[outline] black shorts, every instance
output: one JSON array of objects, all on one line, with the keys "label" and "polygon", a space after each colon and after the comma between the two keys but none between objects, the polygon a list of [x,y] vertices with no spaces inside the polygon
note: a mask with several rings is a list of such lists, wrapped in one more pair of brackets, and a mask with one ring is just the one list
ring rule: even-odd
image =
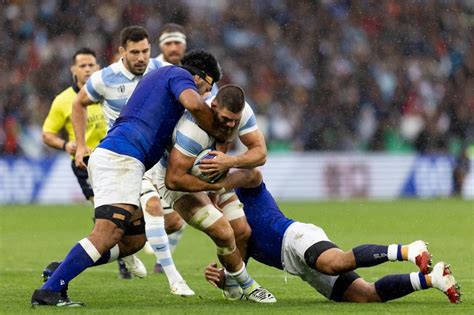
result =
[{"label": "black shorts", "polygon": [[[89,181],[87,169],[85,170],[76,167],[75,164],[75,160],[73,159],[71,163],[71,165],[73,172],[76,177],[84,195],[88,201],[91,197],[95,197],[91,186]],[[87,156],[88,157],[84,157],[84,161],[86,165],[87,165],[89,157]]]}]

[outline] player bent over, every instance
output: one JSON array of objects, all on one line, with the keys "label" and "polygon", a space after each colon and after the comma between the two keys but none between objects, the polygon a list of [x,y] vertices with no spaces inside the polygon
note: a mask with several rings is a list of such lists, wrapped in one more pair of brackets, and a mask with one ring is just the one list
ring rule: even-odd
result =
[{"label": "player bent over", "polygon": [[[188,174],[198,154],[203,150],[215,146],[215,139],[197,126],[189,113],[185,113],[176,126],[173,138],[174,145],[169,155],[165,154],[157,166],[157,177],[159,192],[163,199],[192,226],[208,234],[217,246],[217,252],[219,259],[227,269],[235,281],[235,285],[241,287],[246,298],[252,301],[262,303],[273,303],[277,300],[265,289],[250,277],[242,260],[240,250],[244,251],[250,232],[240,203],[234,192],[220,196],[219,205],[223,208],[224,215],[215,207],[205,191],[210,190],[214,185]],[[216,163],[209,163],[207,169],[220,172],[223,168],[234,166],[229,161],[240,161],[258,163],[265,161],[266,151],[261,149],[260,134],[250,107],[246,105],[244,93],[240,87],[232,85],[228,85],[221,88],[211,104],[215,117],[215,129],[221,129],[230,136],[237,130],[249,149],[241,159],[233,159],[222,153],[216,158]],[[238,244],[234,235],[234,228],[237,232]],[[254,137],[256,141],[250,140]]]},{"label": "player bent over", "polygon": [[[330,300],[365,303],[370,302],[383,302],[403,297],[415,291],[431,288],[436,288],[446,294],[450,302],[459,304],[461,295],[460,288],[452,274],[449,265],[443,262],[438,262],[431,271],[431,257],[425,242],[419,240],[407,245],[394,244],[388,245],[378,245],[368,244],[358,246],[348,251],[343,251],[329,239],[322,228],[314,225],[295,221],[286,217],[281,211],[256,170],[240,170],[228,175],[233,176],[234,182],[228,181],[229,187],[244,186],[236,191],[239,198],[244,205],[245,214],[252,229],[252,235],[248,243],[247,259],[251,257],[263,264],[288,271],[290,274],[297,275]],[[388,261],[410,261],[418,266],[419,271],[408,274],[400,274],[388,275],[370,284],[353,271],[358,268],[374,266]],[[212,284],[224,290],[224,296],[234,299],[241,297],[241,292],[226,282],[228,278],[222,269],[218,269],[214,263],[205,269],[205,277]]]}]

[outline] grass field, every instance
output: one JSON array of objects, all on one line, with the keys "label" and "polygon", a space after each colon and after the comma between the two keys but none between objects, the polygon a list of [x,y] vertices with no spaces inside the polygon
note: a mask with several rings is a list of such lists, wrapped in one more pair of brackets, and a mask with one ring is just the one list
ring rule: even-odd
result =
[{"label": "grass field", "polygon": [[[272,314],[326,313],[400,313],[421,314],[474,313],[474,305],[472,297],[474,290],[473,254],[474,206],[473,202],[458,200],[403,200],[389,202],[377,202],[359,201],[313,203],[282,203],[281,207],[288,216],[303,222],[310,222],[323,227],[331,239],[343,248],[351,248],[362,243],[375,243],[386,244],[398,242],[405,243],[418,239],[429,241],[434,262],[442,260],[452,263],[452,270],[462,287],[463,303],[458,305],[449,304],[447,298],[437,290],[418,292],[399,300],[381,304],[364,304],[334,303],[323,298],[297,277],[288,276],[286,281],[284,272],[261,265],[251,260],[249,270],[256,279],[274,293],[279,302],[274,305],[259,305],[248,302],[232,302],[223,300],[219,292],[205,282],[201,272],[207,263],[216,259],[214,245],[201,233],[188,227],[174,255],[177,266],[198,297],[181,298],[170,295],[165,276],[151,273],[146,279],[118,280],[116,263],[90,269],[71,282],[69,293],[74,300],[84,301],[88,307],[77,309],[60,309],[48,307],[32,310],[29,305],[32,292],[41,285],[40,273],[50,261],[62,259],[73,244],[89,233],[91,226],[91,207],[87,205],[63,206],[0,206],[0,314],[20,314],[33,312],[39,314],[61,313],[130,314],[239,314],[265,313]],[[374,281],[385,274],[396,273],[406,273],[417,270],[411,263],[387,263],[374,268],[359,270],[360,274],[369,281]],[[139,255],[152,272],[154,257],[140,252]]]}]

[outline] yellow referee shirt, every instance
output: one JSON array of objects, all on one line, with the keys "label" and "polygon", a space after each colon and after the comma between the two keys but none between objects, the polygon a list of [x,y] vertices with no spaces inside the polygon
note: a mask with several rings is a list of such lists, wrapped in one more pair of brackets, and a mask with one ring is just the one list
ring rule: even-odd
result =
[{"label": "yellow referee shirt", "polygon": [[[52,103],[50,110],[43,125],[43,132],[49,132],[57,134],[64,128],[68,135],[69,141],[73,141],[75,138],[71,118],[73,100],[77,94],[78,90],[77,86],[73,86],[68,88],[56,96],[56,97]],[[86,145],[93,150],[105,136],[107,129],[107,124],[100,104],[98,103],[87,106],[87,121],[85,137],[86,137]]]}]

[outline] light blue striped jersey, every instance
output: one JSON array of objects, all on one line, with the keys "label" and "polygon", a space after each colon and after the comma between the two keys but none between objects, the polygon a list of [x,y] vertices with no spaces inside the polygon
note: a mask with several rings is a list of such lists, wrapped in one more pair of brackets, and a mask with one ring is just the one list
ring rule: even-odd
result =
[{"label": "light blue striped jersey", "polygon": [[162,61],[157,58],[151,58],[143,76],[136,76],[125,68],[122,59],[96,72],[87,80],[85,88],[89,98],[94,102],[101,102],[104,114],[108,124],[108,130],[112,127],[115,121],[118,117],[122,109],[133,92],[136,86],[141,79],[150,72],[159,68],[165,65],[170,65],[169,63]]},{"label": "light blue striped jersey", "polygon": [[[185,111],[176,126],[173,133],[173,146],[186,156],[195,157],[203,150],[215,147],[215,139],[201,128],[200,128],[192,114],[187,111]],[[238,135],[242,136],[258,129],[258,127],[255,115],[250,105],[246,102],[243,110],[241,119],[238,128]],[[166,152],[161,159],[160,164],[166,168],[168,163],[169,152]],[[209,106],[214,98],[214,96],[206,101]]]}]

